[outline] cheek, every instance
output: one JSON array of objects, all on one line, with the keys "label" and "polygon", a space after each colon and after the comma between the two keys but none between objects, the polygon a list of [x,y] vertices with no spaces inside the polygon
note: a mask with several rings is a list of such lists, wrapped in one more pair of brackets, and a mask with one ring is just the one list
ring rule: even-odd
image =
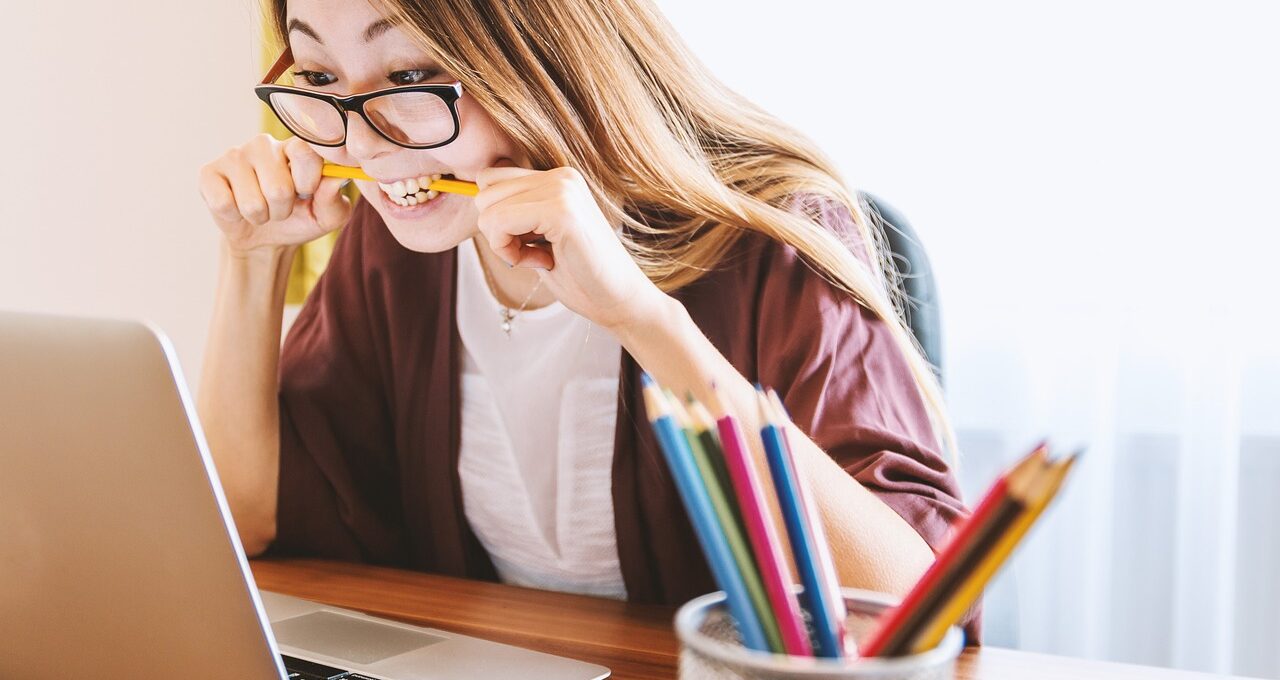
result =
[{"label": "cheek", "polygon": [[518,152],[515,144],[506,134],[502,132],[491,117],[481,107],[468,97],[464,96],[458,103],[458,109],[460,125],[458,138],[452,143],[438,150],[438,156],[452,167],[471,170],[471,175],[490,165],[499,158],[510,157],[514,158]]}]

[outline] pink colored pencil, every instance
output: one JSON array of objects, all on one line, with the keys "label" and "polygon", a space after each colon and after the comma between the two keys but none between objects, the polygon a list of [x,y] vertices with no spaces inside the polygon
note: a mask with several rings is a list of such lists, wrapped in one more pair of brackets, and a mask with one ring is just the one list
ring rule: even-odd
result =
[{"label": "pink colored pencil", "polygon": [[785,650],[788,654],[798,656],[813,656],[813,650],[804,625],[799,604],[794,588],[795,581],[781,548],[782,542],[765,499],[764,490],[752,460],[739,423],[724,407],[719,392],[713,383],[710,405],[720,436],[724,458],[750,542],[753,547],[764,585],[779,627]]}]

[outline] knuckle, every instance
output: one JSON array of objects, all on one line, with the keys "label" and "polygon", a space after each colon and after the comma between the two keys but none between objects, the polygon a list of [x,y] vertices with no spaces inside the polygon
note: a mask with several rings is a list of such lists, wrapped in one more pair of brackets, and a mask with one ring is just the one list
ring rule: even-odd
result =
[{"label": "knuckle", "polygon": [[235,205],[229,198],[217,197],[212,200],[206,199],[206,204],[210,211],[216,215],[221,216],[226,216],[235,212]]},{"label": "knuckle", "polygon": [[266,205],[256,203],[241,207],[241,212],[246,220],[257,225],[261,225],[268,221],[269,217],[269,211]]},{"label": "knuckle", "polygon": [[285,151],[290,157],[297,158],[307,158],[318,157],[318,155],[310,145],[298,137],[292,137],[284,143],[283,147]]},{"label": "knuckle", "polygon": [[271,203],[281,203],[289,201],[295,197],[294,193],[290,188],[279,185],[273,185],[263,189],[264,197]]}]

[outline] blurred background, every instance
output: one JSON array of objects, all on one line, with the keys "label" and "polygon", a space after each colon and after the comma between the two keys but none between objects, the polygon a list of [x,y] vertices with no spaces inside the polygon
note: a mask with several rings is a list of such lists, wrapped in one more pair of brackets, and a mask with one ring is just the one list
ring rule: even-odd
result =
[{"label": "blurred background", "polygon": [[[941,298],[947,395],[961,440],[961,481],[972,500],[1002,467],[1046,435],[1061,449],[1084,445],[1088,452],[1068,489],[986,597],[986,643],[1075,656],[1280,678],[1280,383],[1280,261],[1280,40],[1280,5],[1270,2],[907,3],[884,0],[851,2],[723,0],[659,1],[675,26],[722,79],[816,139],[837,162],[850,185],[877,194],[908,216],[932,258]],[[217,234],[196,191],[197,168],[260,129],[261,105],[250,92],[261,71],[258,11],[252,1],[177,3],[149,0],[80,2],[7,6],[0,29],[6,158],[0,170],[0,308],[151,319],[171,334],[188,377],[197,377],[213,295]]]}]

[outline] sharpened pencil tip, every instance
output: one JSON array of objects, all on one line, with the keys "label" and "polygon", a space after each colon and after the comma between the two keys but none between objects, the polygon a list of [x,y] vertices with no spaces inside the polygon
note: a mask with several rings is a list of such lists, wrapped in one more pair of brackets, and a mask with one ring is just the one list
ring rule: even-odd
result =
[{"label": "sharpened pencil tip", "polygon": [[712,380],[710,384],[710,390],[708,396],[707,407],[715,419],[718,420],[727,414],[727,412],[716,381]]}]

